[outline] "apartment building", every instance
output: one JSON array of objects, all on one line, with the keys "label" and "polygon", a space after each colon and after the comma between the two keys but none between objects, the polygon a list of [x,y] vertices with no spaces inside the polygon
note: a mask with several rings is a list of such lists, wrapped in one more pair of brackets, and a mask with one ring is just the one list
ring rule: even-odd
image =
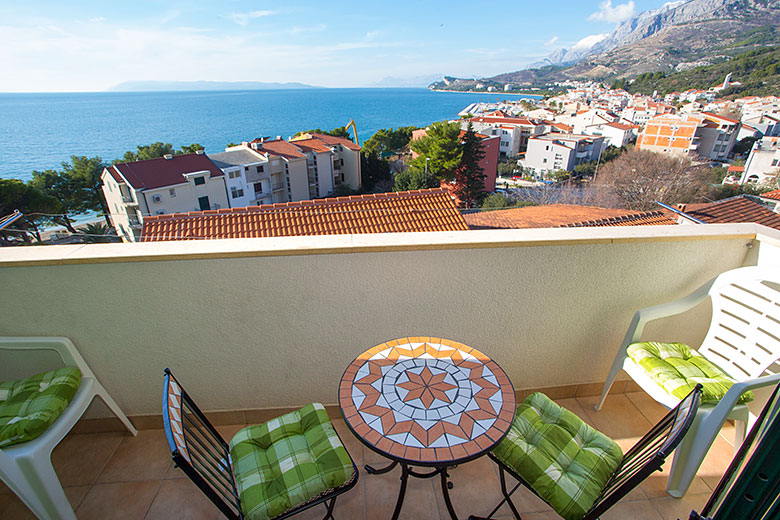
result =
[{"label": "apartment building", "polygon": [[180,155],[167,155],[162,158],[126,163],[118,163],[104,169],[101,176],[102,188],[109,210],[111,221],[117,233],[124,241],[133,242],[139,239],[145,216],[224,208],[230,207],[224,173],[203,152],[194,154]]},{"label": "apartment building", "polygon": [[766,137],[755,142],[744,167],[744,171],[740,180],[740,184],[749,183],[761,185],[767,184],[777,186],[778,176],[780,173],[780,137]]},{"label": "apartment building", "polygon": [[[348,139],[320,134],[303,134],[290,141],[281,139],[259,138],[227,149],[227,151],[246,150],[257,154],[268,161],[268,182],[271,192],[270,202],[276,203],[305,200],[327,196],[332,194],[336,186],[345,185],[352,189],[357,189],[361,184],[360,147]],[[264,190],[266,184],[261,184]]]},{"label": "apartment building", "polygon": [[709,113],[700,114],[668,114],[654,117],[649,121],[639,136],[637,142],[637,148],[656,152],[681,155],[697,155],[703,158],[718,161],[726,161],[736,140],[740,127],[740,122],[734,119]]},{"label": "apartment building", "polygon": [[501,158],[516,156],[526,151],[529,137],[543,134],[546,129],[544,123],[528,118],[511,117],[504,114],[490,114],[480,117],[474,117],[468,120],[461,121],[461,128],[465,130],[470,122],[476,132],[486,136],[500,136],[500,144],[499,153]]},{"label": "apartment building", "polygon": [[227,191],[229,195],[230,207],[242,207],[273,203],[273,192],[271,188],[270,169],[270,162],[268,158],[247,147],[240,149],[233,149],[229,151],[208,155],[212,162],[224,172]]},{"label": "apartment building", "polygon": [[609,122],[607,123],[597,124],[585,127],[582,133],[587,135],[602,136],[605,138],[605,146],[609,146],[622,147],[632,142],[636,139],[639,127],[638,126],[615,122]]},{"label": "apartment building", "polygon": [[529,139],[528,149],[522,162],[522,166],[531,170],[538,175],[542,175],[559,170],[566,170],[571,171],[580,163],[597,160],[602,150],[605,146],[605,138],[601,136],[596,136],[573,134],[551,133],[539,136],[535,136]]}]

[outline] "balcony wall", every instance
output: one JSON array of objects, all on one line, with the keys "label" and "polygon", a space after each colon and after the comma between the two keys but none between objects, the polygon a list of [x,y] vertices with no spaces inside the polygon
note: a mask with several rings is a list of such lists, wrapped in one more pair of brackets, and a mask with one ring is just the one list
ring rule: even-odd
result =
[{"label": "balcony wall", "polygon": [[[506,371],[517,389],[602,382],[635,309],[683,296],[723,270],[759,263],[780,263],[780,233],[753,224],[630,228],[518,230],[307,237],[186,242],[8,248],[0,250],[0,285],[3,289],[0,335],[58,335],[70,337],[107,388],[129,415],[160,414],[162,368],[170,367],[205,410],[251,409],[295,405],[313,401],[335,404],[338,381],[348,363],[364,350],[386,340],[410,335],[444,337],[467,343],[493,357]],[[688,317],[647,328],[654,338],[696,342],[704,331]],[[0,379],[20,376],[51,361],[30,354],[0,364]],[[708,309],[696,309],[692,313],[701,317]]]}]

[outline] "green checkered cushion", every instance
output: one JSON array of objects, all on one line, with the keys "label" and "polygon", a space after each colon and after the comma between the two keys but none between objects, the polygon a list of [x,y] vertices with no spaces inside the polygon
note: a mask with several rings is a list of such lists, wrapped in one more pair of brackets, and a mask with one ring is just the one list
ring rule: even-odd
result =
[{"label": "green checkered cushion", "polygon": [[[629,345],[627,352],[630,358],[638,365],[660,386],[667,392],[679,399],[683,399],[693,390],[697,383],[701,383],[703,387],[701,398],[702,403],[716,403],[723,397],[732,385],[734,381],[718,367],[702,356],[695,350],[684,344],[677,343],[641,342]],[[739,403],[746,403],[752,401],[754,397],[752,392],[747,391],[740,396]]]},{"label": "green checkered cushion", "polygon": [[0,382],[0,448],[31,440],[39,436],[57,419],[75,395],[81,381],[81,372],[76,367],[67,367],[42,373],[18,381]]},{"label": "green checkered cushion", "polygon": [[314,403],[260,425],[247,427],[238,432],[231,441],[230,450],[235,478],[243,513],[248,520],[264,520],[275,517],[326,492],[344,485],[354,477],[354,467],[351,459],[336,433],[322,404]]},{"label": "green checkered cushion", "polygon": [[570,411],[561,407],[541,393],[533,393],[517,408],[513,423],[504,439],[491,451],[501,462],[510,467],[544,500],[560,515],[567,520],[579,520],[591,508],[609,479],[622,461],[623,455],[619,446],[608,437],[591,427]]}]

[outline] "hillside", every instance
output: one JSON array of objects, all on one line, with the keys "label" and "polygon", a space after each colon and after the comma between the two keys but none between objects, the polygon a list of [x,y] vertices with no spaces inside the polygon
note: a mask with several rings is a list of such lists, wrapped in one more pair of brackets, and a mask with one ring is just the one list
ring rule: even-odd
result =
[{"label": "hillside", "polygon": [[632,93],[652,94],[654,90],[662,94],[694,88],[699,89],[706,89],[721,83],[727,74],[732,73],[732,81],[739,81],[742,85],[729,88],[724,94],[735,96],[760,95],[776,95],[780,90],[780,46],[754,50],[741,54],[729,60],[716,64],[683,71],[666,74],[661,72],[641,74],[633,81],[618,80],[612,83],[612,88],[623,88]]},{"label": "hillside", "polygon": [[[462,80],[447,78],[460,90],[473,89],[478,81],[487,86],[502,86],[508,83],[516,85],[538,85],[571,79],[592,80],[612,80],[618,78],[633,78],[648,72],[670,73],[724,62],[735,55],[759,48],[780,44],[780,0],[690,0],[670,4],[659,10],[645,12],[621,24],[608,36],[594,43],[587,52],[576,52],[578,62],[573,65],[550,65],[535,69],[520,70],[477,80]],[[570,53],[558,51],[548,62],[554,59],[567,60]],[[436,83],[431,88],[441,88]],[[588,52],[599,52],[588,56]]]}]

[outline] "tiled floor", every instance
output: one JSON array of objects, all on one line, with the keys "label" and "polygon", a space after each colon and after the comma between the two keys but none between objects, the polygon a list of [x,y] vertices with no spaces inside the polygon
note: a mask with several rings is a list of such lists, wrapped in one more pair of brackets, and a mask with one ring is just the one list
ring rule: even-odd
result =
[{"label": "tiled floor", "polygon": [[[218,511],[180,471],[172,466],[162,430],[144,430],[136,437],[120,433],[76,434],[67,437],[54,451],[53,462],[78,517],[83,520],[132,519],[216,519],[221,517]],[[733,456],[733,427],[726,426],[716,441],[684,499],[673,499],[664,492],[669,469],[652,476],[603,516],[604,520],[618,519],[655,520],[678,519],[687,520],[691,509],[701,509]],[[644,393],[611,395],[600,413],[593,412],[596,396],[556,400],[589,423],[615,439],[626,449],[652,426],[665,411]],[[366,520],[390,518],[395,503],[400,469],[384,475],[368,475],[362,471],[357,486],[337,500],[335,515],[340,520]],[[500,499],[497,469],[484,457],[451,470],[453,504],[463,519],[472,514],[486,514]],[[438,479],[424,480],[410,479],[401,518],[443,520],[449,517],[441,496]],[[521,489],[514,495],[516,504],[526,520],[542,520],[558,518],[543,502],[529,492]],[[384,459],[362,446],[347,429],[343,421],[335,421],[336,428],[359,467],[366,463],[383,463]],[[0,486],[0,519],[16,519],[35,518],[8,489]],[[323,518],[324,508],[316,508],[296,517],[304,520]],[[243,425],[217,427],[223,437],[230,439]],[[498,518],[513,518],[505,505]]]}]

